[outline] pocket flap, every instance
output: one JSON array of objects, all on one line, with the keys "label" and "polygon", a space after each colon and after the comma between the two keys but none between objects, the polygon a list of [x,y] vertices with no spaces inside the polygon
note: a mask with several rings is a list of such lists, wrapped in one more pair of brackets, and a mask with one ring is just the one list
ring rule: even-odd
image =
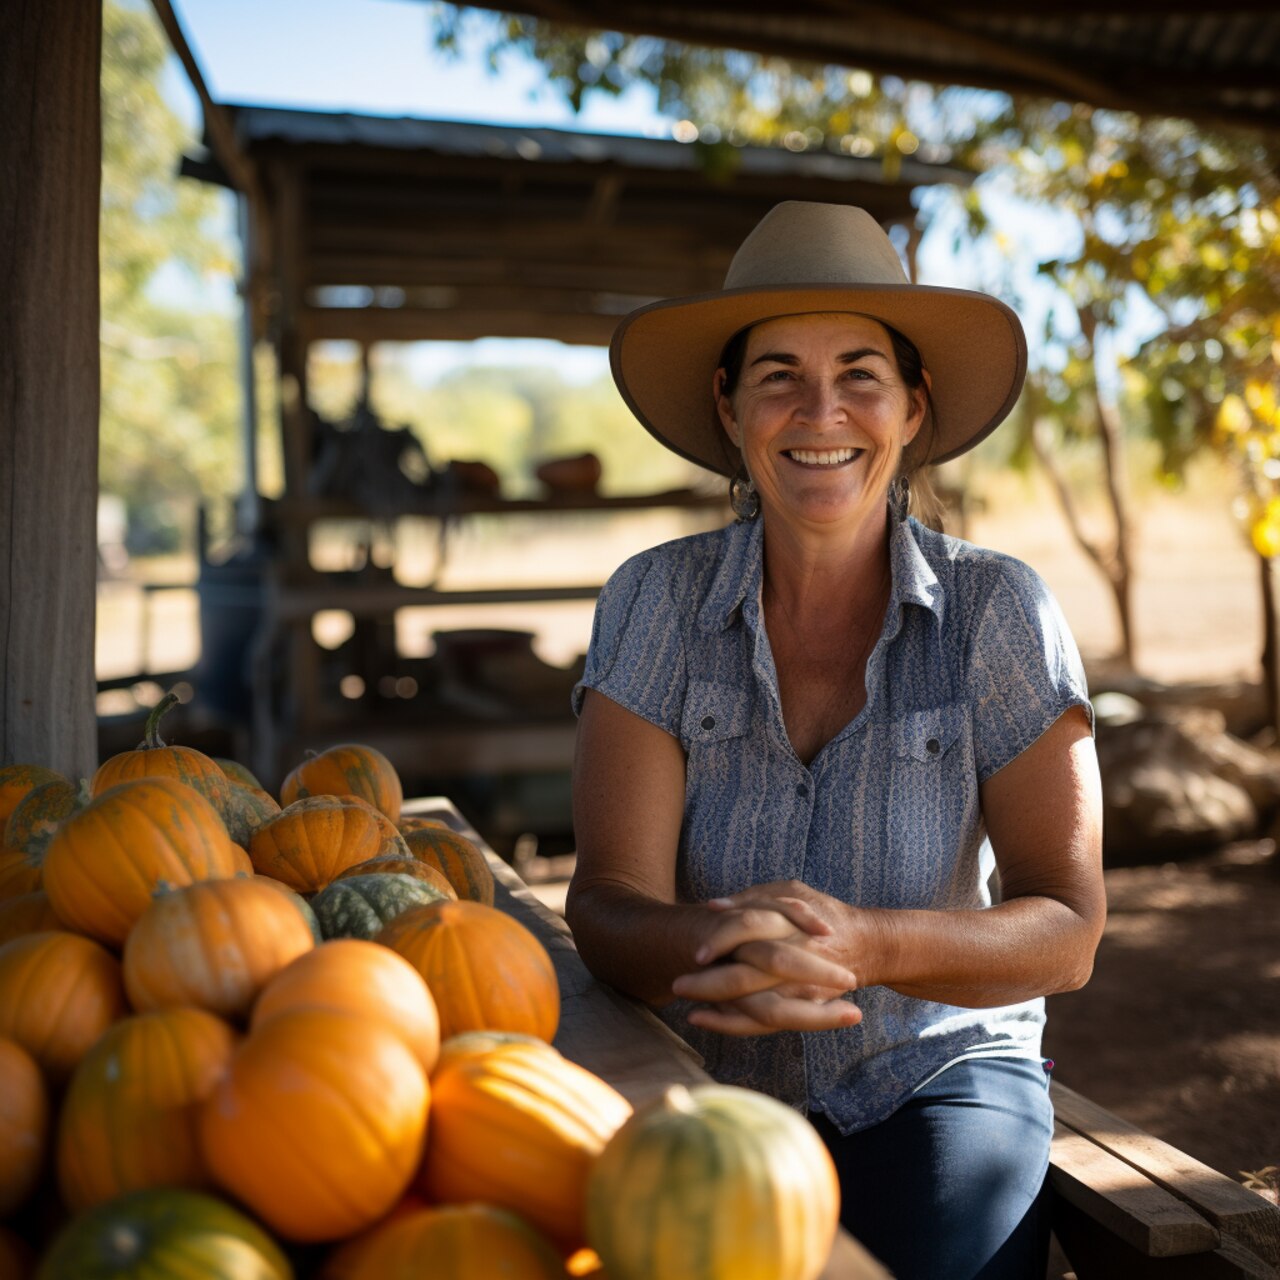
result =
[{"label": "pocket flap", "polygon": [[683,711],[681,735],[686,744],[693,745],[723,740],[744,735],[750,726],[751,696],[749,691],[725,683],[706,681],[691,681],[687,689]]},{"label": "pocket flap", "polygon": [[940,759],[957,739],[963,723],[963,707],[952,705],[910,712],[897,723],[894,734],[897,753],[924,762]]}]

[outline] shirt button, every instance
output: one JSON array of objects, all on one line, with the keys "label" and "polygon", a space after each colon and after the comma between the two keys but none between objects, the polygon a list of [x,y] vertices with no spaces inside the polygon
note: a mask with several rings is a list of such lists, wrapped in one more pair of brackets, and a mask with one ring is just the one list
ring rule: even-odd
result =
[{"label": "shirt button", "polygon": [[810,791],[805,783],[797,784],[796,791],[797,796],[803,799],[807,797]]},{"label": "shirt button", "polygon": [[701,724],[702,729],[710,731],[714,729],[716,721],[713,716],[708,715],[702,719]]},{"label": "shirt button", "polygon": [[926,750],[930,755],[937,755],[940,749],[940,744],[938,738],[930,738],[926,743]]}]

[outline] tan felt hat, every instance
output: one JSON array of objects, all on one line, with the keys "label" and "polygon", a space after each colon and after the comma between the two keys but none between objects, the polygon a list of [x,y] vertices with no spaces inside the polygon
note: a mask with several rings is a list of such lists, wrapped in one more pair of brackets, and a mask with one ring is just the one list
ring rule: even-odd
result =
[{"label": "tan felt hat", "polygon": [[846,205],[792,201],[776,205],[750,233],[733,258],[722,291],[654,303],[633,311],[620,322],[611,341],[611,369],[625,402],[648,431],[675,453],[723,475],[733,475],[741,459],[721,427],[712,398],[712,380],[726,342],[744,327],[778,316],[842,310],[870,316],[897,330],[914,343],[932,380],[933,431],[922,431],[916,441],[928,451],[919,461],[935,463],[951,459],[981,441],[1006,417],[1020,392],[1026,369],[1026,342],[1018,315],[996,298],[974,291],[911,284],[885,231],[864,209]]}]

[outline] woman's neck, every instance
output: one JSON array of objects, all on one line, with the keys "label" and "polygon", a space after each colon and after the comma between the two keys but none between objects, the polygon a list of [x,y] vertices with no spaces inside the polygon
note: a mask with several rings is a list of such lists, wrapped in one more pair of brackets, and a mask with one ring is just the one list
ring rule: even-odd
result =
[{"label": "woman's neck", "polygon": [[882,602],[889,569],[889,517],[886,511],[883,518],[866,522],[852,539],[843,529],[837,537],[817,531],[766,523],[764,530],[764,564],[766,589],[775,607],[787,611],[794,619],[827,618],[830,622]]}]

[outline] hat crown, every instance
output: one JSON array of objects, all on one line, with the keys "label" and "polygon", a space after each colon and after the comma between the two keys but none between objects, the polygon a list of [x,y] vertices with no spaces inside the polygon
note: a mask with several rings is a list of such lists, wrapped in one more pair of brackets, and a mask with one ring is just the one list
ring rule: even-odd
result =
[{"label": "hat crown", "polygon": [[788,200],[774,207],[747,237],[734,256],[725,279],[725,289],[760,288],[814,284],[873,285],[904,285],[909,283],[900,258],[880,224],[863,209],[851,206]]}]

